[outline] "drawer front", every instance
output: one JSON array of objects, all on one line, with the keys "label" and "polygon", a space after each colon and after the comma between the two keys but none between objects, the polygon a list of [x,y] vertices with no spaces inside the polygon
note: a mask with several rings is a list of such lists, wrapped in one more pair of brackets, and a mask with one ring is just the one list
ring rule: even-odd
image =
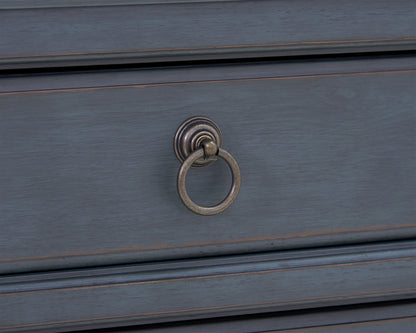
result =
[{"label": "drawer front", "polygon": [[[3,272],[134,262],[161,259],[247,252],[414,237],[416,232],[415,190],[416,186],[415,73],[413,57],[374,60],[297,63],[273,63],[262,65],[203,67],[71,75],[57,75],[2,79],[0,123],[0,214],[0,267]],[[176,177],[180,164],[173,151],[173,137],[178,127],[187,117],[205,115],[216,121],[224,133],[224,148],[233,154],[241,168],[242,184],[239,196],[233,205],[222,214],[208,217],[195,215],[183,206],[176,192]],[[188,178],[189,192],[196,202],[209,205],[223,199],[231,180],[226,164],[219,162],[207,168],[192,170]]]},{"label": "drawer front", "polygon": [[[134,265],[13,275],[0,278],[0,331],[11,332],[58,332],[148,324],[175,322],[172,326],[162,325],[169,332],[253,332],[334,325],[416,316],[416,283],[414,276],[416,265],[416,246],[414,242],[397,242],[316,250],[293,251],[242,256],[232,256]],[[262,313],[271,316],[275,312],[275,319],[264,316],[248,316]],[[207,322],[199,322],[194,319],[212,318]],[[178,321],[183,321],[184,326],[178,326]],[[126,332],[136,332],[129,327]],[[157,328],[152,325],[150,332]]]},{"label": "drawer front", "polygon": [[317,3],[306,0],[255,1],[185,0],[174,1],[160,0],[63,0],[59,1],[37,0],[1,0],[0,9],[0,69],[130,63],[181,60],[239,58],[254,57],[402,50],[414,50],[416,39],[414,28],[414,19],[416,11],[416,2],[409,0],[392,1],[380,0],[364,2],[357,0],[321,0]]}]

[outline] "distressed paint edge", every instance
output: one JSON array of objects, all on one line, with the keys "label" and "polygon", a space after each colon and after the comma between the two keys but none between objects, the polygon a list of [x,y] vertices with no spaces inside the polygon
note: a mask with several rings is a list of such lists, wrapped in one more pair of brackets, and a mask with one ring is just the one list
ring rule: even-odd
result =
[{"label": "distressed paint edge", "polygon": [[323,55],[380,52],[403,52],[416,50],[416,37],[404,37],[395,39],[356,40],[346,41],[317,41],[259,45],[231,45],[195,48],[164,49],[148,50],[127,50],[85,53],[33,55],[0,57],[0,70],[39,68],[85,66],[95,66],[158,63],[192,61],[205,61],[255,58],[272,58],[298,56],[316,56]]},{"label": "distressed paint edge", "polygon": [[[388,289],[360,291],[358,285],[351,291],[346,293],[340,290],[338,294],[329,296],[324,295],[313,297],[286,299],[271,302],[234,304],[227,306],[215,306],[174,310],[167,309],[158,313],[148,312],[113,316],[95,317],[84,319],[39,323],[0,327],[0,329],[19,332],[29,329],[75,329],[83,327],[94,328],[170,321],[209,318],[215,316],[226,316],[258,313],[272,311],[283,311],[301,309],[311,309],[324,306],[329,306],[409,299],[416,299],[416,284],[412,287],[400,288],[389,280]],[[314,270],[348,269],[360,266],[370,274],[375,274],[379,275],[380,271],[371,266],[381,263],[393,264],[402,261],[415,262],[416,246],[415,241],[407,243],[393,243],[388,246],[372,245],[367,245],[361,248],[351,247],[344,248],[344,256],[341,252],[333,256],[320,250],[314,250],[315,257],[309,251],[303,251],[311,256],[305,261],[305,267],[299,268],[285,268],[280,271],[290,271],[295,274],[300,270],[310,270],[312,277]],[[179,268],[175,268],[175,263],[164,263],[171,266],[164,270],[162,264],[152,264],[156,269],[156,275],[160,274],[162,280],[151,283],[164,283],[175,282],[175,280],[166,279],[162,276],[166,271],[170,271],[181,274],[180,265],[188,266],[185,269],[187,278],[202,286],[206,278],[212,279],[233,278],[238,277],[233,272],[233,264],[223,266],[218,258],[204,259],[208,269],[214,269],[216,263],[225,270],[230,270],[231,274],[200,276],[193,266],[193,261],[176,263]],[[56,289],[56,285],[65,282],[65,274],[72,274],[74,272],[50,272],[39,277],[54,287],[49,290],[38,291],[50,293],[63,291],[67,293],[66,297],[72,298],[71,289]],[[271,268],[284,262],[284,265],[296,261],[296,258],[279,260],[277,253],[275,260],[268,260],[268,256],[260,255],[255,256],[254,262],[246,262],[241,269],[247,271],[253,264],[266,265]],[[96,270],[80,270],[78,274],[88,277],[90,281],[100,277]],[[80,287],[88,290],[99,288],[118,288],[120,284],[112,284],[105,286],[100,285]],[[255,270],[244,274],[273,274],[281,270],[268,270],[270,271]],[[121,268],[110,268],[114,276],[127,273]],[[29,285],[38,282],[31,280],[31,274],[25,283],[25,274],[19,283]],[[237,264],[241,261],[241,256],[235,256],[234,260]],[[406,269],[409,273],[413,267],[406,264]],[[16,295],[24,298],[28,292]],[[124,284],[129,288],[138,284]],[[137,278],[146,271],[137,273]],[[109,272],[104,272],[100,275],[105,276]],[[358,283],[351,279],[350,284]],[[388,259],[380,260],[383,256]],[[122,275],[123,279],[129,275]],[[297,255],[302,256],[302,252]],[[71,279],[70,275],[67,279]],[[347,289],[351,289],[350,285]]]},{"label": "distressed paint edge", "polygon": [[168,4],[198,3],[221,2],[237,2],[242,0],[177,0],[173,1],[169,0],[83,0],[58,0],[60,1],[52,0],[0,0],[0,10],[26,9],[49,8],[61,8],[84,7],[96,7],[119,6],[137,5]]},{"label": "distressed paint edge", "polygon": [[[83,268],[87,267],[124,264],[143,263],[154,261],[166,260],[189,259],[205,256],[217,256],[250,253],[258,253],[266,251],[279,251],[294,250],[311,247],[326,246],[344,246],[352,243],[405,240],[416,236],[416,227],[404,227],[396,229],[394,233],[387,230],[371,230],[355,232],[353,240],[346,233],[319,235],[310,235],[306,237],[297,237],[288,242],[286,238],[280,239],[263,239],[237,242],[205,244],[190,244],[186,247],[182,246],[175,247],[163,246],[145,250],[141,248],[109,249],[92,253],[87,252],[65,253],[48,256],[28,258],[15,258],[3,259],[0,263],[0,274],[9,274],[60,269]],[[189,254],[189,246],[197,247],[201,250]],[[240,251],[243,243],[245,247],[245,252]]]}]

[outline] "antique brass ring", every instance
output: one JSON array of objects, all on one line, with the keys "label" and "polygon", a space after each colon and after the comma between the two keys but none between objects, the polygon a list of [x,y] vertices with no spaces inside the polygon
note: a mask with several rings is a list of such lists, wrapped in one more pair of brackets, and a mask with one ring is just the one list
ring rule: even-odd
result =
[{"label": "antique brass ring", "polygon": [[[222,134],[217,124],[210,119],[205,117],[193,117],[183,122],[177,131],[174,140],[174,146],[175,154],[182,163],[178,173],[177,182],[177,187],[180,198],[188,209],[200,215],[214,215],[222,212],[230,206],[237,197],[241,183],[241,176],[239,167],[232,155],[225,150],[221,148],[222,142]],[[219,157],[224,159],[227,163],[231,170],[232,176],[232,185],[225,199],[215,206],[209,207],[201,206],[192,201],[187,192],[186,185],[186,177],[190,168],[203,167],[215,161]]]},{"label": "antique brass ring", "polygon": [[188,156],[181,166],[178,173],[177,184],[178,192],[181,199],[187,208],[196,213],[202,215],[213,215],[221,213],[229,207],[233,203],[237,196],[241,185],[241,176],[239,167],[235,159],[225,150],[219,147],[217,156],[222,158],[226,161],[230,168],[232,173],[232,184],[228,194],[225,199],[215,206],[209,207],[201,206],[192,201],[187,192],[186,187],[186,176],[190,168],[195,161],[204,157],[205,153],[203,147]]}]

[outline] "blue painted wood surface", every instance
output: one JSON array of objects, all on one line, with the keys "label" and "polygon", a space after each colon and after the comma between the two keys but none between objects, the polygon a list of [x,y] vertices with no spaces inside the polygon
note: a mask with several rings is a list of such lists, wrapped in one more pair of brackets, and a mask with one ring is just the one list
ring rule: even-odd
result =
[{"label": "blue painted wood surface", "polygon": [[[371,303],[383,301],[412,299],[416,297],[416,281],[413,276],[416,269],[416,250],[414,241],[379,245],[357,246],[319,250],[280,252],[262,255],[238,256],[115,267],[20,275],[0,278],[0,329],[8,331],[43,330],[68,330],[154,323],[291,310],[319,308],[338,305]],[[402,315],[414,313],[414,304],[401,311]],[[384,316],[373,314],[377,319],[398,317],[391,312]],[[334,319],[327,318],[326,324]]]},{"label": "blue painted wood surface", "polygon": [[[415,123],[415,71],[411,69],[369,71],[302,75],[278,74],[285,64],[275,63],[258,69],[272,73],[269,77],[235,78],[173,82],[163,81],[163,71],[159,72],[159,83],[145,84],[142,76],[152,71],[136,71],[138,84],[111,85],[111,76],[123,76],[123,72],[112,72],[106,84],[95,86],[93,73],[90,87],[54,89],[54,81],[65,81],[65,76],[27,77],[34,90],[0,92],[1,173],[0,225],[3,231],[0,236],[1,270],[5,272],[100,265],[256,251],[415,237],[416,140]],[[242,172],[242,187],[238,198],[231,208],[222,214],[210,217],[197,216],[183,207],[176,192],[176,177],[179,165],[172,148],[173,135],[183,120],[194,115],[205,115],[218,122],[224,134],[224,147],[236,157]],[[212,204],[222,199],[230,183],[230,176],[225,164],[215,163],[213,167],[192,171],[188,180],[191,197],[203,204]],[[36,90],[38,79],[42,86],[47,78],[50,87]],[[226,72],[228,67],[220,66],[210,71]],[[320,70],[312,61],[308,66]],[[193,71],[184,67],[183,72]]]},{"label": "blue painted wood surface", "polygon": [[[0,35],[0,68],[24,68],[170,61],[204,59],[216,59],[319,54],[331,54],[378,51],[414,50],[416,39],[414,20],[416,13],[416,3],[411,0],[388,1],[384,0],[363,1],[357,0],[322,0],[318,3],[306,0],[254,1],[212,1],[200,2],[154,1],[150,4],[146,1],[136,1],[137,5],[122,6],[127,2],[122,0],[119,6],[107,6],[109,1],[84,1],[81,7],[76,7],[76,1],[42,1],[18,1],[0,1]],[[39,6],[48,8],[29,8]]]},{"label": "blue painted wood surface", "polygon": [[[338,1],[122,0],[0,1],[0,332],[54,332],[93,329],[133,332],[242,332],[283,330],[297,332],[414,332],[416,316],[416,220],[416,64],[414,53],[416,40],[415,27],[416,2],[408,0]],[[238,199],[229,210],[218,216],[200,217],[186,210],[177,197],[175,179],[179,164],[173,153],[172,139],[178,125],[189,116],[206,115],[219,123],[224,134],[224,147],[235,156],[242,170],[243,184]],[[190,195],[201,204],[213,204],[222,199],[231,180],[226,166],[218,162],[208,169],[193,170],[188,179]]]}]

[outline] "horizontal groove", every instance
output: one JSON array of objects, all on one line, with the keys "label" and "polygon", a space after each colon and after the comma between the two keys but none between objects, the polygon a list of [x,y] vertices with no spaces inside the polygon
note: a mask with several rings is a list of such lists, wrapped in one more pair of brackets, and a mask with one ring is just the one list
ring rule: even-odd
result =
[{"label": "horizontal groove", "polygon": [[251,261],[253,257],[261,260],[266,256],[276,256],[283,260],[302,257],[302,258],[320,256],[324,254],[338,254],[347,251],[360,252],[362,248],[367,249],[373,249],[370,251],[379,251],[379,249],[400,249],[416,246],[416,240],[413,236],[406,238],[401,238],[366,242],[358,241],[347,242],[340,244],[332,244],[296,246],[292,248],[277,250],[273,249],[269,250],[247,251],[241,252],[229,251],[231,252],[212,255],[208,254],[201,256],[195,255],[182,258],[168,258],[139,261],[130,261],[99,265],[85,265],[78,267],[69,266],[64,268],[32,269],[29,271],[20,271],[0,274],[0,291],[2,283],[8,283],[8,281],[19,282],[22,277],[24,281],[31,280],[44,279],[44,276],[49,276],[50,273],[55,274],[53,278],[58,277],[63,273],[66,277],[69,271],[71,276],[75,276],[82,275],[86,272],[108,273],[112,271],[117,272],[136,272],[138,268],[155,267],[182,267],[188,263],[217,261],[223,264],[234,263],[236,259],[240,263],[245,259]]},{"label": "horizontal groove", "polygon": [[62,8],[89,7],[125,6],[148,5],[171,4],[203,3],[216,2],[225,2],[242,1],[240,0],[173,0],[175,1],[167,0],[116,0],[118,1],[110,0],[98,0],[94,1],[76,0],[62,0],[58,1],[40,0],[0,0],[0,9],[3,10],[30,9]]},{"label": "horizontal groove", "polygon": [[[83,71],[58,71],[26,74],[20,73],[7,74],[0,75],[0,95],[27,93],[35,93],[69,91],[73,92],[102,89],[135,87],[142,88],[163,85],[211,83],[251,80],[265,80],[315,77],[337,75],[353,75],[402,72],[411,71],[416,69],[414,58],[416,52],[397,55],[380,55],[376,57],[357,57],[351,56],[347,57],[304,59],[293,59],[266,61],[241,62],[228,62],[212,64],[207,63],[193,64],[185,63],[162,67],[112,68],[91,69]],[[60,75],[65,75],[65,79],[58,79]]]},{"label": "horizontal groove", "polygon": [[[187,260],[97,269],[72,270],[39,274],[23,274],[1,278],[0,291],[0,317],[3,321],[0,328],[16,332],[35,330],[50,332],[150,324],[198,319],[227,317],[240,315],[272,313],[355,304],[409,300],[416,299],[416,287],[412,278],[416,257],[416,242],[407,242],[304,251],[289,251],[264,255],[238,256],[197,260]],[[31,309],[36,305],[41,316],[31,313],[25,318],[17,318],[10,314]],[[57,309],[51,309],[50,304],[58,301],[61,306]],[[195,298],[200,292],[204,297]]]},{"label": "horizontal groove", "polygon": [[[416,299],[405,299],[397,301],[384,301],[369,303],[364,303],[349,305],[343,305],[328,307],[322,307],[275,312],[270,312],[247,315],[240,315],[218,318],[209,318],[203,319],[161,323],[136,326],[117,327],[114,331],[111,329],[96,329],[85,331],[85,333],[106,333],[117,332],[124,333],[147,332],[147,330],[158,332],[158,330],[168,333],[177,331],[186,332],[190,332],[198,328],[202,328],[204,333],[209,330],[210,325],[215,325],[211,328],[221,328],[227,325],[224,329],[228,329],[236,327],[243,327],[249,323],[253,323],[260,326],[260,323],[270,329],[273,324],[277,327],[277,331],[301,328],[308,328],[349,323],[359,323],[383,320],[410,318],[414,317],[411,310],[414,307],[416,312]],[[294,318],[290,321],[292,327],[281,327],[281,320],[287,318]],[[319,319],[314,322],[311,320],[296,322],[295,318],[306,318],[312,316]],[[365,312],[375,313],[375,316],[369,315],[358,315],[360,311]],[[380,314],[384,309],[384,316]],[[386,308],[388,312],[388,316],[386,316]],[[327,316],[321,316],[324,312]],[[331,318],[332,320],[325,319],[323,318]]]},{"label": "horizontal groove", "polygon": [[416,40],[412,24],[413,2],[398,3],[379,0],[361,6],[359,1],[340,1],[335,5],[330,2],[321,8],[305,0],[298,1],[238,0],[122,0],[117,1],[103,0],[88,1],[74,0],[49,1],[45,0],[0,0],[4,30],[4,50],[0,56],[0,68],[8,69],[108,65],[181,61],[294,56],[320,54],[337,54],[415,50]]},{"label": "horizontal groove", "polygon": [[219,257],[169,261],[131,265],[120,265],[98,268],[88,268],[73,270],[26,274],[14,274],[0,277],[0,296],[6,296],[10,294],[36,292],[58,289],[69,289],[91,287],[100,287],[114,285],[122,285],[134,283],[160,283],[164,281],[182,280],[215,276],[234,276],[242,274],[297,270],[301,269],[322,268],[332,266],[357,265],[382,262],[416,260],[416,241],[404,241],[366,245],[362,245],[291,251],[279,251],[259,254],[226,256]]},{"label": "horizontal groove", "polygon": [[314,54],[306,55],[278,56],[243,58],[217,59],[194,60],[176,61],[165,61],[145,63],[137,63],[133,62],[129,63],[110,64],[102,65],[89,65],[50,67],[17,68],[15,69],[0,69],[0,78],[39,75],[52,75],[89,73],[123,71],[133,71],[145,69],[147,70],[166,69],[173,69],[195,67],[218,66],[240,65],[271,64],[312,61],[330,61],[351,60],[382,59],[394,57],[414,57],[416,54],[416,50],[409,50],[405,51],[371,52],[335,54]]}]

